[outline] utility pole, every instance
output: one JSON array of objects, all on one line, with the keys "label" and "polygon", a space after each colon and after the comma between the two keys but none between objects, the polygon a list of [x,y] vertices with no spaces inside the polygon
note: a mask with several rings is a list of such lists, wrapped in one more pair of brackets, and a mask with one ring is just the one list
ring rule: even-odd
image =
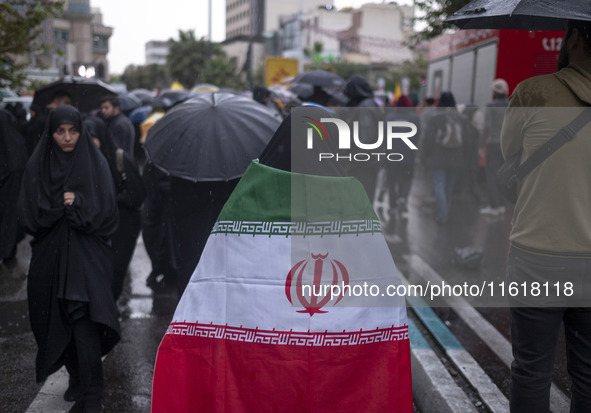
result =
[{"label": "utility pole", "polygon": [[296,52],[298,63],[298,73],[302,73],[303,71],[304,56],[303,51],[303,16],[304,0],[299,0],[299,7],[297,15],[297,52]]},{"label": "utility pole", "polygon": [[212,59],[211,58],[212,52],[212,0],[208,0],[208,60]]}]

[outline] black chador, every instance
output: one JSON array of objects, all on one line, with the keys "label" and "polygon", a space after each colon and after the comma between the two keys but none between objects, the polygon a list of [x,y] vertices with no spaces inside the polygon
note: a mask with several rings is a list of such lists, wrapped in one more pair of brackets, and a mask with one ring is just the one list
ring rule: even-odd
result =
[{"label": "black chador", "polygon": [[[112,349],[120,337],[117,309],[111,292],[112,264],[110,237],[117,227],[118,219],[115,189],[107,161],[94,144],[84,129],[80,113],[73,106],[61,105],[50,113],[45,130],[27,165],[19,199],[20,221],[26,231],[33,236],[31,261],[28,278],[28,295],[31,326],[38,346],[36,365],[37,382],[42,380],[65,364],[70,374],[69,398],[85,402],[85,407],[100,401],[102,394],[102,368],[100,357]],[[80,133],[74,148],[64,149],[58,142],[58,134],[69,125]],[[68,202],[65,194],[75,194]]]}]

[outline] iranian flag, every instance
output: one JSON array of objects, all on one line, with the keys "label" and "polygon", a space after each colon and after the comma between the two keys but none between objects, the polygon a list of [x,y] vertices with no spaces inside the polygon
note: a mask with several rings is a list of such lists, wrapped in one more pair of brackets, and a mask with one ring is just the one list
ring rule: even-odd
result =
[{"label": "iranian flag", "polygon": [[403,297],[389,297],[387,290],[401,283],[376,216],[361,184],[353,178],[339,178],[294,174],[263,166],[255,161],[251,164],[222,211],[208,240],[200,261],[179,303],[171,323],[159,347],[153,380],[152,413],[221,412],[233,413],[248,412],[412,412],[410,352],[405,304]]}]

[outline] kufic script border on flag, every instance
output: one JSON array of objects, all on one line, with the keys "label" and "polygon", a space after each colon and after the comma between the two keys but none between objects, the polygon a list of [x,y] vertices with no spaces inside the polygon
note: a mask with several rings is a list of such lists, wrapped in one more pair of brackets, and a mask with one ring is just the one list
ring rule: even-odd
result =
[{"label": "kufic script border on flag", "polygon": [[381,226],[379,220],[352,220],[348,221],[305,222],[273,222],[251,221],[220,221],[216,222],[212,230],[211,234],[224,234],[282,236],[306,236],[315,235],[320,236],[335,235],[370,234],[381,233]]},{"label": "kufic script border on flag", "polygon": [[225,325],[206,324],[179,322],[173,322],[167,330],[166,334],[204,338],[213,338],[250,343],[297,346],[320,347],[359,345],[383,342],[390,342],[408,340],[408,325],[396,327],[381,328],[365,331],[361,330],[348,332],[309,332],[266,330],[255,328],[234,327]]}]

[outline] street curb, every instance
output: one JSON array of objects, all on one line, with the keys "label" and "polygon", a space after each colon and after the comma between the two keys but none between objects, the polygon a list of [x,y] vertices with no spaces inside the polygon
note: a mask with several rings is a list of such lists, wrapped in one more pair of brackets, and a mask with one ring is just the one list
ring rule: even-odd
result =
[{"label": "street curb", "polygon": [[[477,336],[478,335],[506,366],[510,368],[513,360],[511,343],[497,330],[473,307],[462,297],[454,297],[445,299],[447,303]],[[419,256],[415,254],[403,256],[411,269],[422,279],[429,282],[441,284],[443,280],[439,274],[432,268]],[[550,411],[557,413],[566,413],[570,411],[570,399],[552,382],[550,392]]]},{"label": "street curb", "polygon": [[411,344],[411,362],[413,399],[420,411],[427,413],[433,412],[442,413],[466,413],[477,412],[473,405],[464,392],[455,382],[448,371],[422,335],[413,321],[409,319],[408,321]]},{"label": "street curb", "polygon": [[74,404],[73,402],[68,402],[63,399],[63,395],[67,389],[68,381],[68,375],[64,366],[61,369],[47,378],[43,386],[25,413],[68,413]]},{"label": "street curb", "polygon": [[462,375],[477,392],[480,398],[492,413],[504,413],[509,411],[509,401],[483,370],[474,358],[470,355],[442,321],[437,316],[431,308],[426,305],[425,301],[418,297],[408,297],[407,301],[412,307],[414,312],[442,348],[451,361]]}]

